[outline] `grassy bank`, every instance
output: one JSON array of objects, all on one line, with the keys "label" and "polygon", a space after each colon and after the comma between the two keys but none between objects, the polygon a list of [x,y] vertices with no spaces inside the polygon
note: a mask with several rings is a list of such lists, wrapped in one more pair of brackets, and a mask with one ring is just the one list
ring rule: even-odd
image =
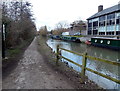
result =
[{"label": "grassy bank", "polygon": [[3,78],[4,78],[8,75],[9,75],[10,72],[16,67],[18,62],[22,57],[24,53],[24,52],[26,49],[31,43],[34,38],[31,38],[27,40],[22,42],[21,44],[11,48],[7,49],[6,50],[5,54],[6,52],[6,58],[4,59],[2,59],[2,64]]},{"label": "grassy bank", "polygon": [[67,67],[66,64],[65,64],[60,61],[59,62],[59,66],[56,66],[55,59],[55,55],[52,51],[52,50],[46,43],[47,38],[40,36],[37,37],[38,45],[38,49],[40,53],[43,57],[46,63],[53,69],[61,74],[63,74],[66,78],[67,80],[68,78],[71,83],[72,85],[73,83],[75,87],[73,88],[80,89],[98,89],[103,91],[103,89],[98,86],[93,82],[89,80],[88,80],[87,76],[85,79],[85,83],[81,83],[80,80],[81,77],[79,72],[77,72],[71,68]]},{"label": "grassy bank", "polygon": [[8,49],[6,49],[6,57],[10,58],[14,57],[20,53],[27,47],[28,47],[31,42],[32,42],[33,38],[29,38],[31,39],[25,40],[19,45],[12,47]]}]

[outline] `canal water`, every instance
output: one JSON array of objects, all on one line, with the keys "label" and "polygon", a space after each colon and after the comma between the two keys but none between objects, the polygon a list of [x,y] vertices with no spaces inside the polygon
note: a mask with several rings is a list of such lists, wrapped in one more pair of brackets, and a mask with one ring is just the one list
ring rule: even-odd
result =
[{"label": "canal water", "polygon": [[[101,58],[103,59],[107,59],[111,61],[115,61],[118,62],[120,58],[119,57],[120,52],[118,51],[116,51],[108,49],[96,47],[88,45],[87,45],[83,43],[68,42],[60,40],[48,39],[47,42],[48,46],[50,46],[53,50],[54,51],[56,52],[56,46],[59,44],[61,48],[63,48],[73,51],[80,53],[85,53],[86,51],[88,55]],[[97,71],[99,72],[115,78],[120,79],[118,70],[119,69],[118,66],[111,65],[109,64],[97,61],[92,61],[94,60],[87,59],[87,67]],[[120,90],[120,84],[118,84],[114,82],[100,76],[88,71],[86,71],[86,75],[87,75],[89,79],[93,81],[100,86],[106,89],[117,89],[119,88]],[[63,50],[61,52],[62,56],[66,57],[67,58],[72,60],[77,63],[82,64],[82,56],[79,56],[75,54],[67,52]],[[74,69],[79,72],[81,72],[81,68],[71,63],[66,60],[62,59],[63,62],[68,62],[68,65]]]}]

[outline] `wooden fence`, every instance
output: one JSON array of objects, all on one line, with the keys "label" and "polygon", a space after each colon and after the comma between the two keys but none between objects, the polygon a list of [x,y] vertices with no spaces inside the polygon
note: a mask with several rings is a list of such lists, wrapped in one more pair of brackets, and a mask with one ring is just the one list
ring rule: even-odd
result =
[{"label": "wooden fence", "polygon": [[[58,44],[57,46],[56,53],[57,51],[56,56],[56,65],[58,65],[58,62],[60,58],[62,58],[78,66],[82,68],[81,73],[81,79],[82,77],[81,82],[84,82],[85,75],[85,71],[87,70],[91,72],[101,76],[115,82],[119,84],[120,84],[120,80],[109,76],[102,73],[100,73],[92,69],[86,67],[87,61],[88,58],[95,61],[99,61],[114,65],[119,66],[120,66],[120,63],[119,62],[115,62],[107,60],[94,57],[87,55],[87,53],[81,54],[82,53],[73,52],[73,51],[62,48],[58,47],[60,46]],[[82,65],[79,64],[61,55],[61,50],[62,50],[75,54],[83,57],[82,61]]]}]

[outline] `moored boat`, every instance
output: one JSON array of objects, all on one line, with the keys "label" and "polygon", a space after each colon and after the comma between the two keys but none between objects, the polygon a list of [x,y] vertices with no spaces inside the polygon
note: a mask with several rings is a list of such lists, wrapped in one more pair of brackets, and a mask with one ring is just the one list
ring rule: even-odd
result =
[{"label": "moored boat", "polygon": [[56,39],[59,40],[60,38],[60,36],[56,35],[52,35],[51,37],[52,39]]},{"label": "moored boat", "polygon": [[80,43],[81,42],[79,38],[75,37],[67,36],[61,36],[61,39],[67,41],[71,41]]},{"label": "moored boat", "polygon": [[113,38],[99,37],[94,37],[92,38],[91,39],[91,44],[94,46],[103,47],[117,50],[120,50],[120,39],[118,38]]}]

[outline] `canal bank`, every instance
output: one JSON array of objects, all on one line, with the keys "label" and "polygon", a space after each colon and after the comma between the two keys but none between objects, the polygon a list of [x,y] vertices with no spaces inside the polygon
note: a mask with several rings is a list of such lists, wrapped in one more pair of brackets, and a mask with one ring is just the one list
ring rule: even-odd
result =
[{"label": "canal bank", "polygon": [[[103,48],[96,47],[87,45],[83,43],[79,43],[69,42],[58,40],[48,39],[47,44],[54,50],[52,51],[56,51],[56,46],[59,44],[61,48],[63,48],[73,51],[80,53],[82,53],[87,52],[88,54],[88,55],[104,59],[108,59],[108,60],[117,62],[117,59],[119,59],[119,56],[120,52],[107,49]],[[109,76],[116,77],[114,78],[119,78],[119,73],[118,69],[120,69],[116,66],[108,65],[104,63],[100,62],[96,62],[91,60],[88,60],[87,68],[88,67],[89,67],[93,69],[98,71],[99,72],[103,73]],[[97,75],[93,74],[92,74],[89,72],[87,72],[86,75],[87,75],[89,79],[93,80],[94,82],[98,84],[104,88],[109,89],[116,89],[120,86],[114,82],[111,81]],[[62,51],[62,55],[69,59],[73,60],[78,63],[81,63],[82,57],[78,56],[75,55],[64,51]],[[80,67],[77,67],[71,63],[70,64],[68,61],[64,60],[61,61],[65,62],[64,61],[66,62],[64,63],[68,62],[68,65],[77,71],[79,72],[81,71]]]},{"label": "canal bank", "polygon": [[38,37],[38,45],[39,45],[38,47],[39,51],[43,56],[43,57],[46,61],[47,64],[53,69],[64,76],[69,82],[70,80],[71,84],[74,84],[74,88],[77,89],[100,89],[104,90],[102,88],[98,86],[93,82],[87,79],[87,77],[86,77],[84,85],[83,83],[80,83],[80,78],[81,78],[79,74],[80,73],[76,71],[71,68],[67,67],[66,64],[65,64],[61,62],[59,62],[59,66],[56,66],[55,61],[55,55],[50,46],[49,47],[47,43],[46,43],[48,39],[46,39],[43,37]]}]

